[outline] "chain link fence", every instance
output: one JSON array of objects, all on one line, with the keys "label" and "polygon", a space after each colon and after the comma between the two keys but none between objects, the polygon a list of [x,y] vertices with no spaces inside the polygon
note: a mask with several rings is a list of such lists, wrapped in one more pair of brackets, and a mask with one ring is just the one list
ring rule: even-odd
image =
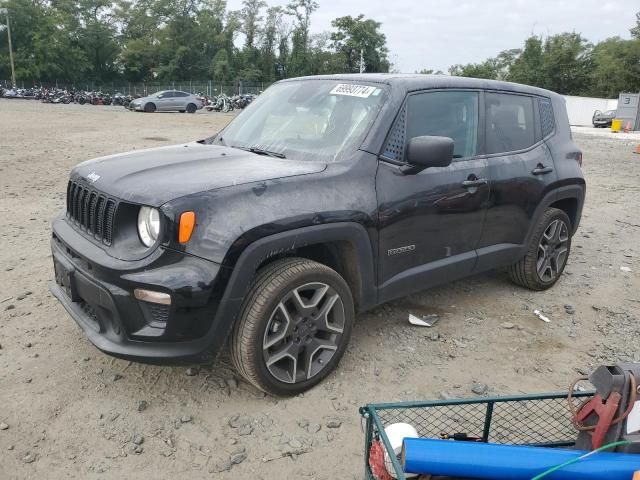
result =
[{"label": "chain link fence", "polygon": [[[78,83],[35,81],[31,82],[17,81],[17,88],[31,88],[35,87],[56,88],[78,91],[100,92],[113,94],[118,93],[136,96],[146,96],[164,90],[177,90],[209,96],[215,96],[223,93],[229,96],[244,94],[258,94],[268,87],[269,82],[260,82],[248,83],[244,82],[222,83],[211,80],[190,80],[184,81],[138,83],[112,82],[108,83],[86,82],[76,82]],[[11,80],[0,80],[0,87],[7,89],[11,88]]]}]

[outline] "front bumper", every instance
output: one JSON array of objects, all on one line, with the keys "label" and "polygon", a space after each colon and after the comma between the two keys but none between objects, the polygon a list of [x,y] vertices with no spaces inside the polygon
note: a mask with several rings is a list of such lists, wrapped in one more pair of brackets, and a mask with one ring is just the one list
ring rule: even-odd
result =
[{"label": "front bumper", "polygon": [[[149,261],[129,262],[101,258],[91,244],[61,218],[54,223],[54,231],[51,243],[56,281],[50,282],[49,289],[83,330],[92,344],[106,353],[123,358],[152,363],[197,363],[211,361],[225,340],[220,338],[228,329],[214,328],[216,313],[220,305],[221,293],[219,277],[220,266],[212,262],[168,249],[152,257]],[[160,305],[136,299],[133,292],[136,287],[166,293],[171,296],[171,305]],[[82,251],[83,240],[91,250]]]}]

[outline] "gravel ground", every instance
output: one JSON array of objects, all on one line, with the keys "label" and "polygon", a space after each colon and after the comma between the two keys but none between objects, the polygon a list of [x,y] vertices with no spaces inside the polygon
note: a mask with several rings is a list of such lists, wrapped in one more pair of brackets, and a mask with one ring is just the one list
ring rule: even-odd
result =
[{"label": "gravel ground", "polygon": [[[224,357],[213,365],[195,368],[149,366],[113,359],[96,350],[46,288],[52,274],[49,244],[51,218],[63,207],[68,172],[75,164],[87,158],[134,149],[188,141],[210,135],[227,122],[233,114],[134,114],[120,108],[48,104],[0,100],[0,443],[0,478],[176,478],[297,478],[308,479],[362,478],[363,436],[356,407],[369,402],[476,396],[472,390],[489,395],[564,390],[572,379],[598,363],[640,359],[640,181],[640,156],[631,153],[639,141],[635,137],[575,129],[574,137],[584,151],[584,169],[588,184],[588,200],[564,277],[551,291],[535,293],[513,286],[501,271],[482,275],[400,299],[358,317],[350,347],[337,371],[312,391],[289,400],[266,397],[238,379]],[[440,323],[431,329],[409,326],[408,313],[440,315]],[[547,325],[532,314],[539,308],[552,320]]]}]

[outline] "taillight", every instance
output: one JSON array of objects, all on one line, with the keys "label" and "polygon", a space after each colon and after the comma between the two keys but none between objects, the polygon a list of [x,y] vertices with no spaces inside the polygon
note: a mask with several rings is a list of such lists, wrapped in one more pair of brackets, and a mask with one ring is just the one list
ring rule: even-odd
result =
[{"label": "taillight", "polygon": [[567,159],[572,159],[576,161],[579,165],[581,167],[582,167],[583,161],[583,155],[581,151],[576,151],[572,152],[569,152],[566,156]]}]

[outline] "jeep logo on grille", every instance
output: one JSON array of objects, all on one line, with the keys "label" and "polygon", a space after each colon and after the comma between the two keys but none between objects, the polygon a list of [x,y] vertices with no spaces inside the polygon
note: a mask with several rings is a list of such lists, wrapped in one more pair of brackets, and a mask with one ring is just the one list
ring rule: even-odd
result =
[{"label": "jeep logo on grille", "polygon": [[405,246],[393,249],[389,249],[387,253],[388,253],[388,256],[392,256],[407,253],[415,250],[415,245],[408,245],[410,246]]},{"label": "jeep logo on grille", "polygon": [[97,173],[93,172],[88,175],[87,174],[87,179],[94,183],[99,179],[102,178]]}]

